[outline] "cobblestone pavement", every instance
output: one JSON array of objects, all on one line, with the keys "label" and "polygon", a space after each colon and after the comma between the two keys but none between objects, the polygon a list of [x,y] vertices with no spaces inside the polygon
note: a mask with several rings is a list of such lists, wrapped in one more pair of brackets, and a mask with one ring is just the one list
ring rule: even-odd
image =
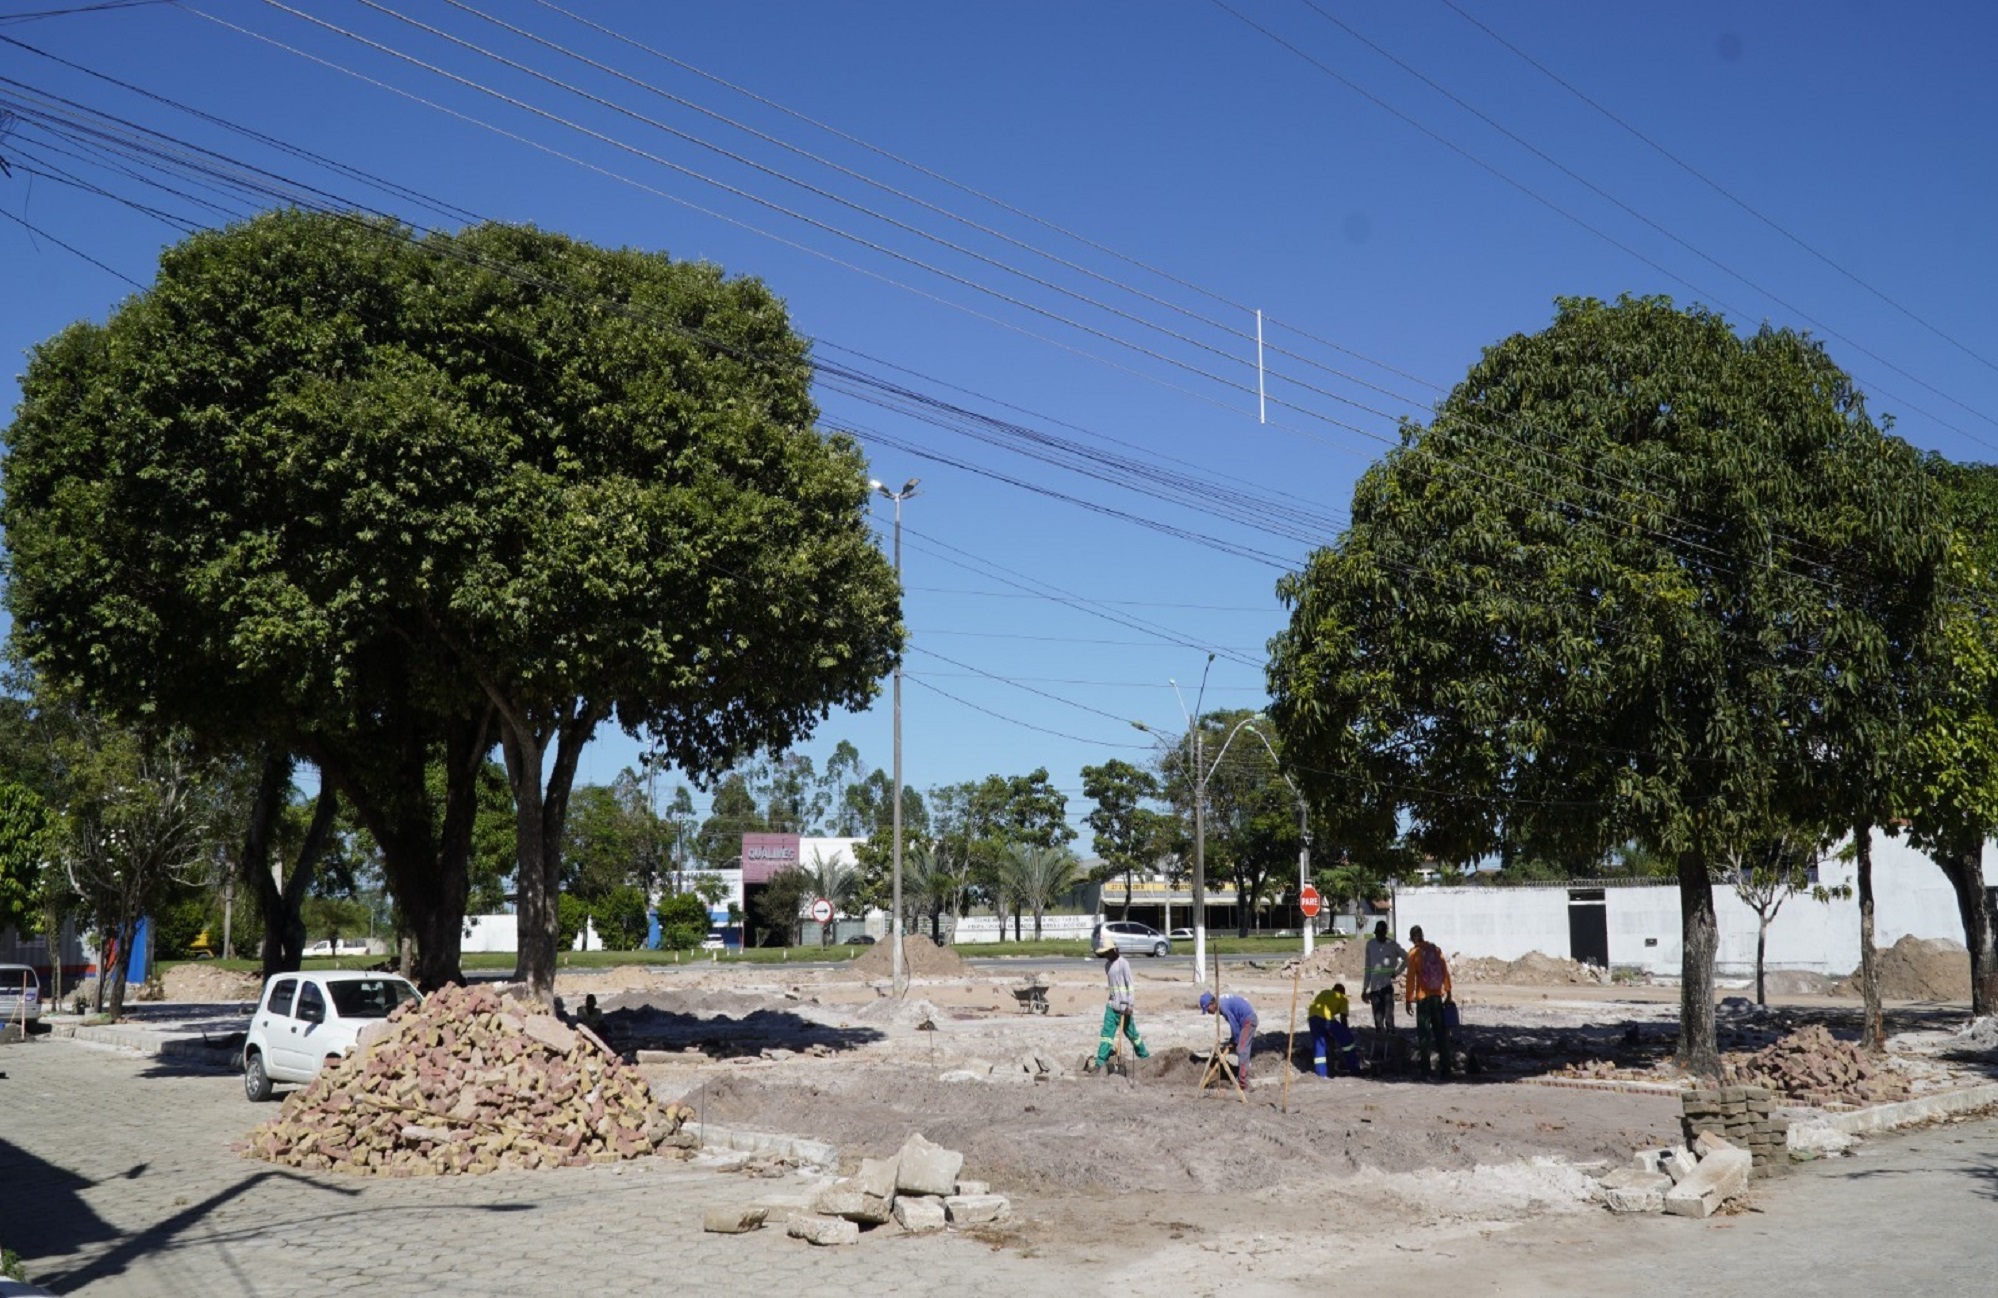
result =
[{"label": "cobblestone pavement", "polygon": [[235,1076],[98,1046],[44,1039],[0,1054],[0,1242],[21,1253],[30,1277],[59,1293],[108,1298],[267,1298],[295,1294],[446,1295],[649,1294],[663,1291],[809,1293],[864,1286],[870,1298],[932,1293],[946,1275],[954,1295],[1016,1295],[1045,1264],[962,1237],[871,1237],[855,1248],[815,1249],[769,1228],[747,1236],[707,1235],[698,1226],[705,1206],[803,1197],[811,1187],[802,1179],[758,1180],[663,1161],[569,1170],[416,1180],[306,1175],[232,1155],[227,1146],[273,1110],[245,1102]]}]

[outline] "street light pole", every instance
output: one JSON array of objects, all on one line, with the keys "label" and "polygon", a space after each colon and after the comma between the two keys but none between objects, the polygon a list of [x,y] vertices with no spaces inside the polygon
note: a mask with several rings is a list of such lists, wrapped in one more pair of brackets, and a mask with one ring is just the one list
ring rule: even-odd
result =
[{"label": "street light pole", "polygon": [[[891,949],[891,992],[898,999],[906,994],[907,984],[902,917],[903,824],[902,699],[902,663],[898,655],[894,672],[893,695],[893,759]],[[901,525],[902,503],[916,493],[919,479],[910,478],[898,494],[879,481],[870,481],[871,488],[894,503],[893,561],[899,590],[901,582]]]}]

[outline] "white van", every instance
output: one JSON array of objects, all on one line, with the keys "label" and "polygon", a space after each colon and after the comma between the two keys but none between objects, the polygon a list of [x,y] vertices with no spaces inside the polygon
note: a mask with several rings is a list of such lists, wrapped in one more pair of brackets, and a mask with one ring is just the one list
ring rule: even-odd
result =
[{"label": "white van", "polygon": [[38,975],[32,967],[18,964],[0,964],[0,1027],[10,1024],[31,1024],[39,1021],[42,1015],[42,1005]]}]

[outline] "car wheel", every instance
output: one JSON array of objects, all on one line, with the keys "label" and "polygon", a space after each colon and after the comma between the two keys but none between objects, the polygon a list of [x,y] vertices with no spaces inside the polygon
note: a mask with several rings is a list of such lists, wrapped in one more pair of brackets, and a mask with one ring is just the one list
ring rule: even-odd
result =
[{"label": "car wheel", "polygon": [[1168,955],[1168,945],[1164,942],[1158,942],[1153,945],[1150,953],[1153,958],[1160,958]]},{"label": "car wheel", "polygon": [[247,1098],[252,1102],[264,1102],[271,1098],[273,1091],[272,1083],[266,1071],[260,1053],[252,1052],[245,1056],[244,1067],[244,1087]]}]

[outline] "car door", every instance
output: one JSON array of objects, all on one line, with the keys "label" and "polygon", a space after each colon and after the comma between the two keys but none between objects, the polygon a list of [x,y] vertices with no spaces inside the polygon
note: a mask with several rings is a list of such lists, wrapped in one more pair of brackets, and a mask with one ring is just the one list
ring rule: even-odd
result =
[{"label": "car door", "polygon": [[298,1075],[298,1022],[292,1017],[299,979],[280,978],[273,981],[258,1014],[253,1030],[264,1044],[266,1074],[275,1080],[296,1080]]},{"label": "car door", "polygon": [[[310,1079],[316,1076],[336,1030],[329,1025],[330,1012],[324,992],[317,982],[307,980],[301,983],[294,1013],[297,1029],[298,1068],[301,1079]],[[338,1054],[343,1046],[331,1043],[331,1051]]]}]

